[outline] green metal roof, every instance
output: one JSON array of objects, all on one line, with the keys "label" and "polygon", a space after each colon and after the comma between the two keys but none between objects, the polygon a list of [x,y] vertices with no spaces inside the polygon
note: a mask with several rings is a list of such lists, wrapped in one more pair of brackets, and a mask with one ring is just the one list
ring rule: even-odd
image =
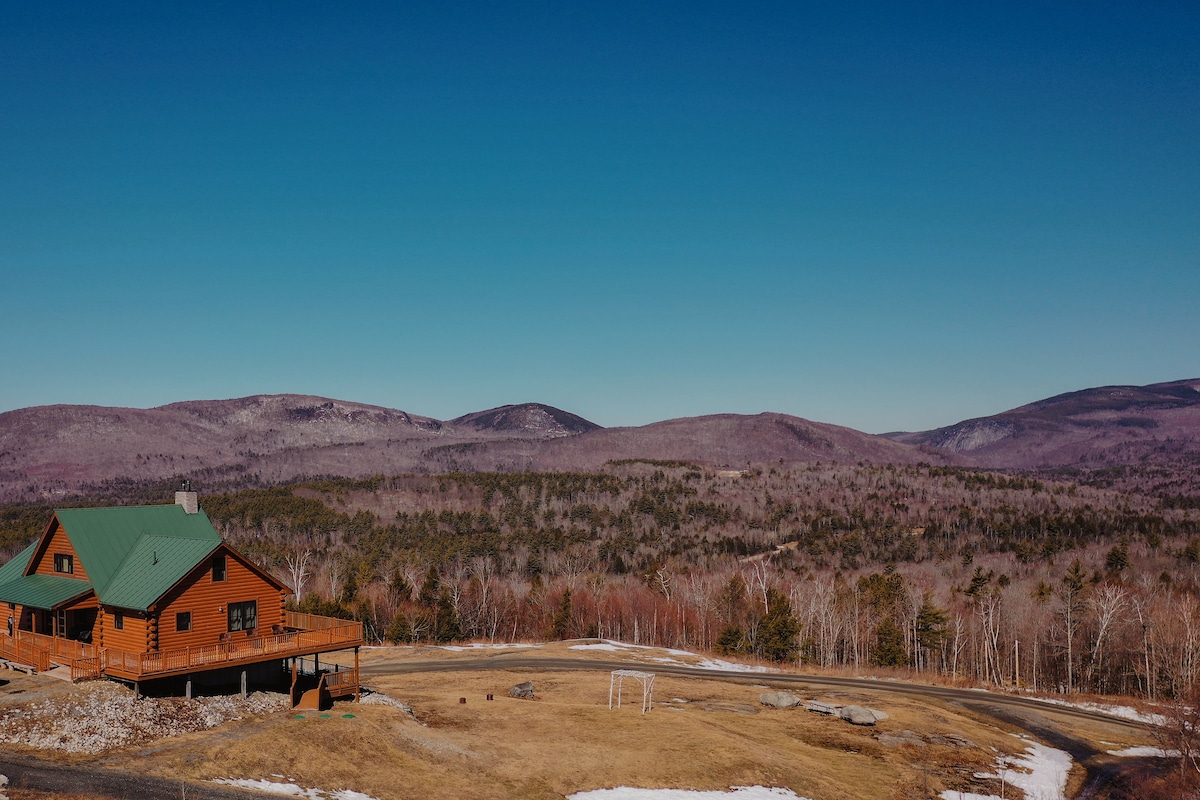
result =
[{"label": "green metal roof", "polygon": [[134,545],[102,593],[98,593],[99,600],[105,605],[144,611],[220,546],[220,539],[195,539],[167,536],[143,535]]},{"label": "green metal roof", "polygon": [[48,575],[24,575],[41,540],[29,546],[0,569],[0,600],[47,609],[94,589],[101,605],[145,611],[222,545],[222,540],[203,511],[188,515],[180,505],[155,506],[57,509],[55,514],[72,545],[89,580]]},{"label": "green metal roof", "polygon": [[89,593],[93,588],[87,580],[50,575],[35,574],[27,576],[21,576],[0,586],[0,600],[36,608],[51,609],[61,604]]},{"label": "green metal roof", "polygon": [[[175,572],[169,581],[158,578],[169,570],[156,568],[154,577],[142,574],[134,563],[127,569],[125,564],[143,537],[150,536],[160,540],[169,539],[207,541],[209,553],[221,543],[221,539],[202,510],[195,514],[187,514],[179,504],[127,507],[56,509],[55,513],[73,546],[102,603],[109,604],[109,592],[124,596],[139,593],[124,584],[149,578],[148,583],[158,586],[165,592],[197,564],[199,559],[185,565],[176,557],[166,561]],[[180,549],[189,552],[198,552],[198,547]],[[144,608],[144,606],[122,606],[132,608]]]},{"label": "green metal roof", "polygon": [[[40,541],[40,537],[34,541],[0,568],[0,587],[5,584],[22,576]],[[8,599],[0,595],[0,602]]]}]

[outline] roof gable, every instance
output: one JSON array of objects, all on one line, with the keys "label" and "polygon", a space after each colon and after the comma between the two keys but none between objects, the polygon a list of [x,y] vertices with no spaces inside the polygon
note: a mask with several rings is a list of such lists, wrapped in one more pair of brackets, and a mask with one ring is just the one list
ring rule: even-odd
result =
[{"label": "roof gable", "polygon": [[[59,509],[41,537],[0,568],[0,599],[48,609],[94,590],[98,601],[105,606],[146,611],[222,547],[268,584],[283,591],[284,585],[223,542],[204,512],[189,514],[179,505]],[[66,535],[89,579],[27,574],[49,537],[57,532]]]},{"label": "roof gable", "polygon": [[[55,509],[55,514],[84,566],[101,602],[106,603],[110,588],[114,591],[125,591],[125,582],[149,578],[149,573],[138,574],[138,565],[149,567],[154,553],[160,549],[171,557],[159,561],[163,568],[152,570],[153,578],[146,583],[162,587],[163,592],[185,575],[205,555],[218,547],[221,540],[204,511],[189,515],[178,505],[95,508]],[[157,577],[168,572],[168,568],[174,571],[173,579],[165,583]],[[184,553],[196,555],[196,561],[183,565]],[[142,539],[154,539],[153,544],[142,546]],[[152,557],[146,560],[139,558],[143,553]]]},{"label": "roof gable", "polygon": [[143,535],[134,545],[103,591],[98,593],[98,598],[104,605],[145,611],[222,545],[220,540],[198,539],[152,535]]}]

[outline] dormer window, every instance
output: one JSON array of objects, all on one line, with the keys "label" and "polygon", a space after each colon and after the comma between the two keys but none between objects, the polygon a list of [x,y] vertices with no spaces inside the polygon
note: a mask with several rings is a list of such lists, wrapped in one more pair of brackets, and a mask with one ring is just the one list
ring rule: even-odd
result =
[{"label": "dormer window", "polygon": [[225,581],[227,577],[226,566],[226,556],[223,554],[219,554],[213,557],[212,566],[212,580],[215,582],[221,582]]},{"label": "dormer window", "polygon": [[56,573],[73,574],[73,555],[69,554],[58,553],[54,555],[54,570]]}]

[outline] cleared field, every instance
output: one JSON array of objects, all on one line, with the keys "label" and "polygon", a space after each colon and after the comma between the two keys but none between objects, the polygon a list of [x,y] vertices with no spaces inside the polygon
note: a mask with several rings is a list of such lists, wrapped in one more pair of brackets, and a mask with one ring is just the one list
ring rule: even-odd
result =
[{"label": "cleared field", "polygon": [[[650,714],[640,714],[640,689],[632,688],[634,702],[620,709],[608,709],[608,672],[498,670],[376,676],[367,684],[414,707],[416,719],[391,706],[339,703],[328,715],[276,713],[110,755],[106,763],[183,779],[245,778],[284,781],[332,792],[347,788],[377,798],[559,798],[577,791],[624,785],[651,788],[727,789],[738,784],[786,787],[815,800],[871,800],[935,796],[945,788],[1000,794],[999,782],[975,779],[973,773],[993,771],[998,753],[1022,751],[1024,745],[1007,728],[950,705],[873,692],[808,691],[802,696],[881,709],[890,716],[871,729],[798,709],[780,710],[760,706],[759,694],[771,687],[771,674],[762,674],[759,685],[659,675],[655,685],[655,708]],[[467,657],[450,651],[398,651],[375,652],[364,660],[399,658],[417,665],[430,658]],[[523,701],[506,696],[509,686],[532,679],[537,698]],[[1099,726],[1095,735],[1132,745],[1146,742]],[[545,655],[578,655],[557,644],[538,650]],[[1074,768],[1069,792],[1082,784],[1082,769]],[[911,731],[925,743],[894,743]],[[630,665],[651,670],[644,658]]]}]

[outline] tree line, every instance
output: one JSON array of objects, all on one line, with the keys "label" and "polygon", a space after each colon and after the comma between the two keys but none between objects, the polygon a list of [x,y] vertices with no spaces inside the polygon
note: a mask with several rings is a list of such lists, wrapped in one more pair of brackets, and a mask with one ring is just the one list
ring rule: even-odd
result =
[{"label": "tree line", "polygon": [[[825,464],[759,465],[738,476],[679,462],[621,461],[591,473],[458,473],[321,480],[204,494],[201,503],[221,534],[292,587],[298,608],[362,620],[373,639],[410,643],[599,636],[763,659],[851,669],[907,668],[986,685],[1019,685],[1044,690],[1136,693],[1155,698],[1177,696],[1195,683],[1200,667],[1200,619],[1196,575],[1200,562],[1200,513],[1155,495],[1038,477],[935,467]],[[11,554],[45,527],[48,508],[24,505],[0,507],[0,544]]]}]

